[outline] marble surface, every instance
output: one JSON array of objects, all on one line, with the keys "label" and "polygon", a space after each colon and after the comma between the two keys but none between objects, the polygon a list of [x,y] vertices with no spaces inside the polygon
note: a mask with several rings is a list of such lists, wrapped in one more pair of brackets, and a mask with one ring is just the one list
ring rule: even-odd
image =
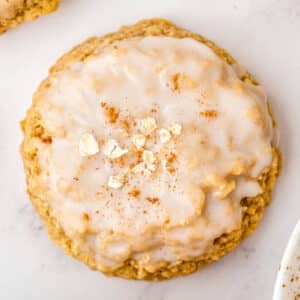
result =
[{"label": "marble surface", "polygon": [[[25,24],[0,36],[0,192],[0,299],[75,300],[84,299],[175,300],[186,299],[259,300],[271,299],[276,274],[282,254],[290,233],[300,215],[299,185],[300,169],[300,140],[299,136],[300,120],[300,0],[184,0],[119,1],[115,0],[62,0],[61,8],[57,13],[41,18],[35,22]],[[121,25],[156,16],[167,17],[182,26],[205,35],[225,48],[243,64],[265,85],[280,126],[284,165],[284,172],[274,192],[274,202],[267,210],[266,215],[257,231],[235,251],[227,256],[223,260],[208,267],[202,271],[187,277],[159,283],[137,282],[105,277],[98,273],[89,271],[84,265],[67,256],[49,241],[41,223],[26,197],[24,177],[18,150],[21,139],[19,124],[31,102],[31,97],[39,82],[46,76],[48,67],[64,52],[91,35],[99,35],[115,30]]]}]

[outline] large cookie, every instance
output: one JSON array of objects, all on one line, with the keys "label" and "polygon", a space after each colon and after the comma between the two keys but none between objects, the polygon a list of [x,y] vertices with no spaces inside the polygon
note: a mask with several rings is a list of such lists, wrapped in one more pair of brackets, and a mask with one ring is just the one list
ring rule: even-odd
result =
[{"label": "large cookie", "polygon": [[203,37],[180,28],[166,20],[155,19],[142,21],[100,38],[91,38],[60,58],[50,71],[48,78],[42,82],[34,96],[33,102],[23,123],[24,139],[21,150],[25,168],[29,195],[34,206],[42,218],[52,240],[93,269],[100,270],[107,274],[134,279],[158,280],[191,273],[205,265],[217,260],[233,249],[254,230],[271,199],[270,195],[280,169],[280,155],[275,143],[276,125],[262,88],[248,72],[244,71],[227,52]]}]

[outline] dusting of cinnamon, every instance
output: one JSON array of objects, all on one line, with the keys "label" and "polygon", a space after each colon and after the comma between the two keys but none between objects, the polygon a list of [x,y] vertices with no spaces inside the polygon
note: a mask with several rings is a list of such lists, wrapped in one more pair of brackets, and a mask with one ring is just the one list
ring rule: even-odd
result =
[{"label": "dusting of cinnamon", "polygon": [[203,111],[199,113],[200,115],[210,119],[216,118],[218,116],[218,112],[217,111],[212,109],[213,110],[209,110]]},{"label": "dusting of cinnamon", "polygon": [[121,122],[121,124],[126,131],[129,131],[130,127],[129,123],[127,119],[123,119]]},{"label": "dusting of cinnamon", "polygon": [[175,161],[176,157],[177,157],[175,153],[171,152],[169,156],[167,158],[167,162],[169,163],[173,163]]},{"label": "dusting of cinnamon", "polygon": [[120,167],[124,167],[126,164],[126,162],[124,156],[122,156],[118,158],[113,160],[113,162],[120,166]]},{"label": "dusting of cinnamon", "polygon": [[132,152],[134,160],[133,162],[129,163],[129,166],[130,170],[134,169],[134,167],[138,164],[143,162],[143,158],[142,157],[143,151],[135,149],[133,149]]},{"label": "dusting of cinnamon", "polygon": [[180,73],[175,73],[172,78],[172,90],[175,91],[179,91],[179,85]]},{"label": "dusting of cinnamon", "polygon": [[143,161],[142,154],[143,156],[143,151],[139,150],[135,152],[137,161],[135,162],[137,163],[141,163]]},{"label": "dusting of cinnamon", "polygon": [[77,177],[73,177],[73,180],[78,181],[79,181],[79,178]]},{"label": "dusting of cinnamon", "polygon": [[86,213],[84,213],[82,217],[83,217],[83,220],[88,221],[90,220],[90,216]]},{"label": "dusting of cinnamon", "polygon": [[175,153],[171,152],[170,154],[166,156],[166,162],[165,167],[167,171],[171,174],[175,172],[176,170],[172,164],[176,159],[177,157]]},{"label": "dusting of cinnamon", "polygon": [[155,204],[159,202],[159,198],[155,197],[146,197],[146,200],[152,204]]},{"label": "dusting of cinnamon", "polygon": [[47,144],[51,144],[52,142],[52,137],[50,136],[44,136],[46,137],[41,137],[42,142]]},{"label": "dusting of cinnamon", "polygon": [[137,198],[140,194],[140,190],[136,189],[133,189],[129,192],[128,193],[129,196]]},{"label": "dusting of cinnamon", "polygon": [[198,83],[196,82],[186,74],[176,73],[171,77],[172,89],[173,91],[178,92],[180,91],[180,88],[192,89],[197,87],[198,85]]},{"label": "dusting of cinnamon", "polygon": [[167,166],[167,171],[172,174],[173,173],[177,170],[172,166]]},{"label": "dusting of cinnamon", "polygon": [[116,122],[119,116],[119,112],[115,107],[111,106],[110,106],[105,102],[101,102],[101,107],[105,110],[105,114],[108,119],[111,124],[112,122],[112,124]]}]

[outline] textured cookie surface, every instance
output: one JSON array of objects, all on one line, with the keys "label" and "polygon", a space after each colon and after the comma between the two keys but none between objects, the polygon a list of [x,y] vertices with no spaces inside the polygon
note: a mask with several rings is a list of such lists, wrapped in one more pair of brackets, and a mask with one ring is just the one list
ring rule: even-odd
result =
[{"label": "textured cookie surface", "polygon": [[33,20],[42,15],[47,14],[56,10],[59,4],[60,0],[0,0],[0,34],[11,28],[15,27],[22,22],[27,21]]},{"label": "textured cookie surface", "polygon": [[248,73],[242,71],[227,53],[202,37],[179,28],[164,20],[147,20],[102,38],[92,38],[62,57],[51,70],[51,74],[41,85],[34,97],[33,104],[23,124],[25,138],[21,150],[23,156],[30,198],[47,226],[51,238],[69,253],[88,264],[91,268],[122,277],[140,279],[162,279],[190,273],[204,265],[218,259],[231,250],[245,237],[253,231],[270,199],[270,194],[280,168],[279,152],[274,146],[275,125],[262,89]]}]

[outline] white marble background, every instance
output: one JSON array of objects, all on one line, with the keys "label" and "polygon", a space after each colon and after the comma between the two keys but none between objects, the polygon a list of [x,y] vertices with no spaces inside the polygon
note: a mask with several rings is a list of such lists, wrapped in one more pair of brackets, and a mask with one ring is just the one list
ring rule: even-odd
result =
[{"label": "white marble background", "polygon": [[[213,300],[217,299],[228,300],[267,300],[271,298],[276,272],[289,234],[300,215],[300,199],[299,195],[300,175],[300,0],[294,0],[150,0],[62,0],[61,8],[57,13],[41,18],[35,22],[26,24],[0,36],[0,299],[7,300],[27,299],[32,300],[105,299],[120,300],[190,300],[195,299]],[[18,149],[21,138],[19,123],[31,101],[31,96],[41,79],[46,76],[48,67],[64,52],[91,35],[99,35],[115,30],[122,24],[130,24],[140,19],[159,16],[169,18],[180,25],[207,36],[229,51],[265,85],[281,128],[281,143],[284,159],[284,172],[276,188],[274,200],[257,232],[236,250],[221,261],[191,276],[160,283],[137,282],[105,277],[101,274],[89,271],[84,265],[67,256],[49,241],[40,221],[31,206],[25,193],[24,177]]]}]

